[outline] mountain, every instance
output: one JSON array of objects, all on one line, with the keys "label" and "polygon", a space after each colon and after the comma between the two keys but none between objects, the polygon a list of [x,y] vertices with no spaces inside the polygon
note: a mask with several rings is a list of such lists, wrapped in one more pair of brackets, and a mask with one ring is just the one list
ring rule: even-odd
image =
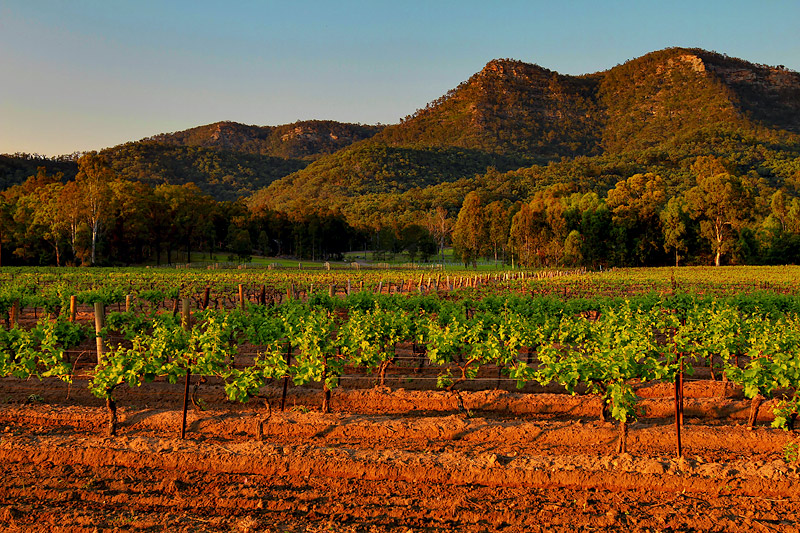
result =
[{"label": "mountain", "polygon": [[508,59],[490,61],[482,70],[450,92],[396,125],[387,127],[374,140],[397,146],[426,147],[458,147],[540,161],[565,156],[583,155],[599,153],[599,132],[601,121],[596,98],[597,76],[580,77],[564,76],[539,66]]},{"label": "mountain", "polygon": [[777,67],[758,65],[705,50],[673,48],[652,53],[611,69],[603,74],[598,89],[600,105],[606,117],[603,126],[603,149],[607,152],[621,152],[658,146],[671,146],[706,132],[746,131],[759,137],[771,137],[768,131],[800,133],[800,74]]},{"label": "mountain", "polygon": [[163,144],[153,141],[142,141],[121,145],[101,151],[118,177],[141,181],[154,185],[165,184],[181,185],[191,182],[197,185],[202,191],[218,200],[232,201],[249,195],[279,179],[305,167],[309,162],[296,159],[290,159],[202,147]]},{"label": "mountain", "polygon": [[[453,195],[465,190],[460,180],[491,171],[491,176],[477,180],[488,194],[514,200],[525,199],[537,188],[559,182],[579,183],[582,190],[589,188],[603,193],[617,181],[638,172],[658,172],[677,190],[691,185],[690,165],[699,155],[717,155],[731,160],[743,174],[753,170],[766,179],[778,182],[793,171],[800,151],[800,74],[781,67],[770,67],[698,49],[672,48],[654,52],[602,72],[580,76],[562,75],[539,66],[508,59],[490,61],[480,72],[396,125],[388,126],[371,138],[324,158],[258,192],[249,201],[251,206],[283,209],[340,208],[355,224],[364,211],[359,195],[371,194],[372,205],[396,206],[399,196],[431,197],[428,189],[434,186],[443,204],[452,205]],[[460,160],[457,168],[450,154]]]},{"label": "mountain", "polygon": [[[699,155],[714,155],[727,159],[741,174],[753,173],[775,185],[798,172],[800,152],[800,74],[779,66],[771,67],[695,48],[669,48],[627,61],[608,70],[580,76],[563,75],[537,65],[510,59],[496,59],[446,94],[392,126],[371,126],[324,121],[308,121],[279,126],[256,126],[223,121],[173,133],[166,133],[103,150],[113,168],[122,176],[155,184],[193,182],[218,199],[249,197],[249,205],[284,210],[341,209],[354,224],[367,215],[392,221],[393,211],[401,202],[415,220],[414,206],[445,205],[456,208],[472,186],[488,196],[523,201],[537,189],[559,182],[602,194],[617,181],[640,172],[656,172],[677,191],[691,184],[690,166]],[[33,174],[40,163],[74,174],[74,161],[42,162],[35,158],[4,156],[0,160],[0,187],[7,187]]]}]

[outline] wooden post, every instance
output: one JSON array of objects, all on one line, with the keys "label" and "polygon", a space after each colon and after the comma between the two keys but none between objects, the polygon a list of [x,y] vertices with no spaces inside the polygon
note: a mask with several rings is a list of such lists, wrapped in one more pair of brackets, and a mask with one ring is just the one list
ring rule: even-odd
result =
[{"label": "wooden post", "polygon": [[208,307],[210,292],[210,286],[206,286],[204,290],[204,293],[202,307],[203,310],[207,309]]},{"label": "wooden post", "polygon": [[190,321],[191,316],[190,311],[190,298],[182,298],[181,315],[181,322],[183,329],[187,330],[191,328]]},{"label": "wooden post", "polygon": [[259,301],[261,305],[266,305],[266,286],[262,284],[261,288]]},{"label": "wooden post", "polygon": [[73,323],[74,323],[76,319],[77,305],[77,299],[76,295],[71,295],[70,298],[70,308],[69,321]]},{"label": "wooden post", "polygon": [[[281,411],[283,412],[285,409],[285,405],[288,389],[289,375],[287,374],[283,379],[283,386],[281,402]],[[287,368],[291,365],[291,361],[292,347],[290,341],[287,345],[286,360],[285,358]]]},{"label": "wooden post", "polygon": [[131,301],[132,297],[131,294],[127,294],[126,296],[125,303],[125,313],[130,312],[131,308]]},{"label": "wooden post", "polygon": [[95,325],[96,337],[97,363],[101,363],[104,351],[104,345],[101,333],[105,325],[105,311],[103,302],[95,302],[94,305]]},{"label": "wooden post", "polygon": [[676,451],[679,458],[683,457],[681,429],[683,425],[683,359],[681,358],[679,370],[676,374],[674,385],[675,389],[674,394],[675,420],[676,442]]},{"label": "wooden post", "polygon": [[[185,439],[188,400],[191,377],[190,369],[187,366],[186,373],[185,388],[184,392],[182,420],[181,433],[180,438]],[[181,322],[183,329],[188,330],[191,328],[190,302],[189,298],[182,298],[181,315]]]},{"label": "wooden post", "polygon": [[347,284],[346,294],[349,296],[351,293],[351,281],[348,277]]},{"label": "wooden post", "polygon": [[14,328],[19,318],[19,301],[17,298],[13,303],[11,308],[9,318],[10,316],[10,323],[9,321],[10,328]]},{"label": "wooden post", "polygon": [[243,311],[245,309],[243,285],[239,283],[238,288],[238,295],[240,307]]},{"label": "wooden post", "polygon": [[329,292],[328,290],[329,297],[333,298],[335,295],[335,286],[334,284],[330,284],[329,287]]},{"label": "wooden post", "polygon": [[680,364],[679,379],[679,406],[680,422],[681,428],[684,424],[684,364],[682,359]]}]

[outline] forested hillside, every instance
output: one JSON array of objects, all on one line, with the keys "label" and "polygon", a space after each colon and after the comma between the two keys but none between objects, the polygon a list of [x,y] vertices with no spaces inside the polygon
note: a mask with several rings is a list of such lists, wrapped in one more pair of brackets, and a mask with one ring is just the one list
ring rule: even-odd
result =
[{"label": "forested hillside", "polygon": [[542,162],[564,156],[599,154],[599,136],[602,119],[597,104],[597,76],[578,77],[564,76],[538,66],[508,59],[491,61],[479,72],[447,94],[393,126],[385,128],[374,140],[395,146],[422,147],[458,147],[517,157],[532,162]]},{"label": "forested hillside", "polygon": [[71,156],[65,156],[57,158],[49,158],[35,154],[0,154],[0,192],[12,186],[23,182],[30,176],[34,175],[39,167],[44,167],[52,174],[63,173],[66,178],[74,178],[77,171],[77,164]]},{"label": "forested hillside", "polygon": [[[204,192],[219,200],[233,200],[247,196],[279,179],[307,166],[310,162],[374,135],[381,130],[381,126],[348,124],[331,121],[305,121],[279,126],[252,126],[230,122],[220,122],[173,133],[167,133],[101,150],[116,173],[127,179],[139,180],[153,185],[194,183]],[[0,190],[22,183],[27,177],[36,173],[39,166],[45,166],[50,173],[63,172],[66,178],[74,178],[78,170],[76,162],[81,153],[52,159],[34,155],[18,154],[14,155],[0,155]]]},{"label": "forested hillside", "polygon": [[[441,185],[462,178],[472,178],[478,168],[515,172],[499,179],[494,172],[474,185],[492,197],[523,201],[539,189],[555,183],[567,183],[602,195],[618,181],[638,173],[655,172],[662,176],[674,192],[694,186],[690,166],[698,156],[713,155],[730,161],[739,173],[755,172],[774,186],[793,174],[800,147],[797,133],[800,129],[800,75],[782,68],[761,66],[703,50],[674,48],[652,53],[604,72],[579,77],[563,76],[534,65],[508,60],[496,60],[449,93],[358,146],[324,159],[257,194],[250,203],[283,210],[297,202],[313,207],[319,199],[325,205],[340,205],[353,224],[362,222],[355,217],[363,192],[383,193],[395,198],[410,191],[414,195],[442,194],[441,204],[449,203],[453,188],[462,189],[462,185]],[[447,160],[409,154],[434,148],[469,148],[470,165],[461,173]],[[385,152],[402,148],[408,156],[387,162]],[[426,160],[425,167],[407,165],[407,160]],[[431,176],[437,184],[421,183],[420,174]],[[391,205],[394,201],[388,197],[377,203]],[[489,154],[506,159],[486,161]],[[424,193],[416,189],[430,187],[436,188]],[[363,172],[378,167],[380,172]]]},{"label": "forested hillside", "polygon": [[197,146],[166,145],[153,141],[124,144],[101,152],[108,160],[112,169],[122,178],[140,181],[153,185],[164,184],[181,185],[193,182],[204,192],[219,200],[231,201],[247,196],[279,179],[305,167],[308,163],[301,160],[259,155]]}]

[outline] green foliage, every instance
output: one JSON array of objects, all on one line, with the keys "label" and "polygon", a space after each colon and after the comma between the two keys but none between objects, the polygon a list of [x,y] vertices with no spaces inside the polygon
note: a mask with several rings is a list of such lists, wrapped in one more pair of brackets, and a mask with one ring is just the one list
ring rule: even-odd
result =
[{"label": "green foliage", "polygon": [[773,427],[787,428],[790,418],[797,416],[800,408],[800,340],[800,320],[796,316],[782,317],[775,321],[753,316],[747,319],[748,332],[746,345],[748,360],[743,369],[731,364],[726,365],[726,372],[732,381],[742,386],[746,397],[751,398],[761,395],[768,397],[776,391],[780,391],[778,402],[772,411],[775,416]]},{"label": "green foliage", "polygon": [[800,458],[800,445],[796,442],[789,442],[784,446],[783,451],[783,456],[784,462],[790,465],[797,463]]},{"label": "green foliage", "polygon": [[[496,367],[520,385],[559,383],[571,394],[598,394],[614,418],[624,423],[637,416],[636,385],[651,380],[672,381],[679,369],[689,373],[698,365],[707,366],[713,359],[733,383],[740,385],[746,396],[773,398],[774,426],[787,427],[797,417],[800,400],[800,300],[796,295],[762,292],[724,297],[696,296],[680,292],[664,297],[653,291],[634,297],[563,298],[475,294],[459,299],[442,299],[433,295],[387,296],[364,291],[341,300],[319,295],[305,302],[295,298],[279,306],[248,305],[244,310],[196,312],[189,327],[171,313],[109,313],[106,329],[121,333],[127,341],[120,345],[112,344],[96,369],[89,388],[97,397],[110,399],[119,385],[137,386],[159,378],[175,383],[188,373],[223,378],[228,399],[241,402],[258,395],[268,381],[290,377],[295,384],[322,383],[327,392],[336,387],[346,365],[382,371],[395,360],[397,344],[412,342],[425,347],[430,364],[438,370],[438,385],[452,390],[465,381],[475,379],[486,366]],[[64,350],[89,337],[85,326],[44,318],[31,329],[16,327],[0,329],[0,376],[71,379],[72,369]],[[251,366],[234,365],[238,345],[246,342],[259,347]],[[21,287],[5,286],[6,294],[37,295],[20,272],[8,272],[21,280]],[[162,284],[148,279],[151,288],[176,295],[174,277]],[[196,287],[204,287],[208,280],[194,273]],[[105,274],[106,290],[113,294],[115,286]],[[124,277],[120,285],[137,292]],[[684,269],[681,273],[698,275],[698,270]],[[778,273],[785,279],[791,275],[785,268]],[[627,282],[637,272],[623,273]]]},{"label": "green foliage", "polygon": [[665,367],[664,357],[665,347],[656,342],[654,332],[663,331],[664,325],[658,321],[658,313],[637,311],[627,303],[617,309],[606,309],[597,321],[578,318],[564,317],[552,336],[538,351],[540,366],[535,378],[543,385],[554,381],[564,386],[568,392],[575,394],[579,385],[584,386],[588,392],[601,395],[603,402],[609,406],[613,417],[623,423],[635,417],[636,396],[632,387],[632,380],[662,379],[669,374],[669,369]]},{"label": "green foliage", "polygon": [[107,305],[124,301],[125,297],[122,288],[116,287],[108,287],[104,288],[84,291],[77,294],[77,301],[82,304],[104,303],[102,304]]},{"label": "green foliage", "polygon": [[72,367],[65,354],[65,349],[76,344],[86,336],[85,330],[80,326],[42,319],[30,330],[17,327],[8,330],[0,329],[0,376],[11,376],[22,379],[33,377],[41,378],[54,377],[67,382],[72,381]]}]

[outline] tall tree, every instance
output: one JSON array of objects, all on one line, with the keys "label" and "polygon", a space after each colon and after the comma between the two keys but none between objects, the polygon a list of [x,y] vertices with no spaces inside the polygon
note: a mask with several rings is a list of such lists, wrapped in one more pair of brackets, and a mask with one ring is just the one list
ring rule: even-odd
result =
[{"label": "tall tree", "polygon": [[145,257],[144,249],[149,241],[151,234],[150,226],[152,218],[163,212],[157,202],[153,189],[148,185],[142,182],[119,179],[110,183],[111,197],[108,212],[109,233],[108,237],[110,252],[116,260],[128,264],[142,261]]},{"label": "tall tree", "polygon": [[697,174],[696,180],[697,185],[685,193],[687,202],[692,218],[700,221],[700,233],[711,245],[715,266],[721,265],[721,256],[731,250],[736,233],[752,217],[754,193],[746,187],[741,177],[731,174],[722,163],[711,158],[698,158],[698,162],[693,167]]},{"label": "tall tree", "polygon": [[511,220],[509,207],[505,201],[497,200],[487,205],[485,209],[485,217],[487,224],[488,241],[492,248],[495,263],[498,263],[498,254],[505,258],[505,249],[508,242]]},{"label": "tall tree", "polygon": [[92,265],[96,265],[96,250],[101,227],[106,217],[111,194],[109,184],[114,178],[114,173],[104,157],[93,152],[84,155],[78,161],[78,173],[76,177],[76,183],[81,193],[84,204],[84,215],[91,232],[91,248],[90,261]]},{"label": "tall tree", "polygon": [[449,216],[448,211],[442,206],[438,206],[433,210],[428,212],[425,221],[425,226],[433,237],[437,243],[442,264],[444,264],[444,248],[447,241],[453,230],[453,220]]},{"label": "tall tree", "polygon": [[[191,262],[191,252],[196,242],[211,230],[211,226],[215,204],[212,198],[203,194],[201,190],[193,183],[188,183],[184,185],[172,185],[166,184],[160,185],[155,189],[155,193],[168,208],[171,233],[179,237],[186,249],[186,262]],[[169,246],[167,262],[171,260],[170,254],[172,241],[168,241]]]},{"label": "tall tree", "polygon": [[534,216],[533,212],[528,204],[522,204],[520,210],[516,212],[511,220],[511,226],[509,230],[508,241],[508,246],[511,250],[511,254],[516,254],[519,265],[529,265],[533,263],[534,251]]},{"label": "tall tree", "polygon": [[36,201],[33,211],[33,224],[39,226],[41,237],[52,246],[55,256],[57,266],[61,266],[61,256],[62,246],[68,235],[69,229],[68,221],[63,215],[58,204],[65,186],[58,182],[40,188],[34,196]]},{"label": "tall tree", "polygon": [[664,242],[664,248],[666,252],[673,251],[675,259],[675,267],[679,266],[679,261],[687,251],[687,235],[688,225],[690,221],[685,199],[681,196],[677,196],[670,199],[659,215],[660,219]]},{"label": "tall tree", "polygon": [[77,261],[81,253],[79,249],[79,231],[84,217],[83,215],[85,207],[82,196],[82,193],[76,181],[68,181],[62,189],[58,199],[58,208],[61,216],[64,220],[67,228],[68,238],[72,253],[73,259]]},{"label": "tall tree", "polygon": [[659,214],[666,201],[666,187],[662,177],[652,173],[636,174],[626,180],[619,181],[608,193],[606,203],[612,214],[612,220],[622,240],[617,247],[621,257],[618,262],[622,264],[652,264],[661,259],[662,239],[661,222]]},{"label": "tall tree", "polygon": [[486,230],[483,209],[480,196],[477,192],[473,191],[466,196],[454,227],[453,238],[454,245],[460,255],[462,262],[466,265],[472,263],[473,267],[477,267],[477,260],[484,250],[486,239]]}]

